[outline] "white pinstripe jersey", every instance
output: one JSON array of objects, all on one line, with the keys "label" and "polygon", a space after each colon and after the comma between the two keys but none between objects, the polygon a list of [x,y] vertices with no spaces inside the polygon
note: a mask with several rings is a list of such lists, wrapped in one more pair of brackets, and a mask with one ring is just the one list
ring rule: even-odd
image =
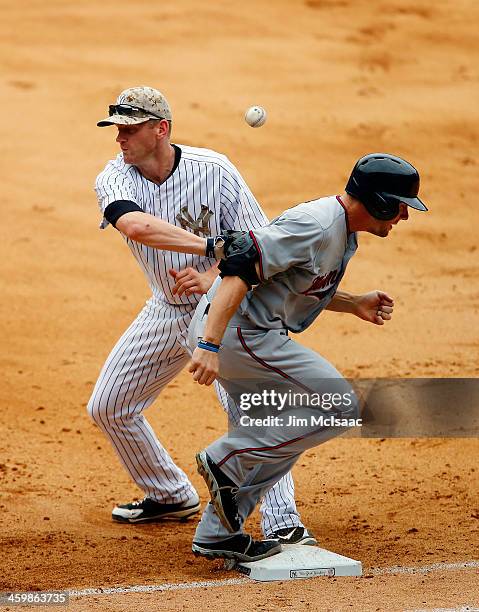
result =
[{"label": "white pinstripe jersey", "polygon": [[[109,161],[96,180],[95,188],[101,212],[111,203],[118,200],[128,200],[136,203],[142,210],[174,225],[181,226],[181,219],[187,219],[200,236],[214,236],[227,229],[247,230],[257,228],[268,223],[267,218],[235,166],[223,155],[211,150],[180,145],[175,145],[181,149],[181,157],[177,167],[161,185],[152,182],[142,176],[135,166],[125,163],[121,153],[113,160]],[[161,250],[138,243],[124,236],[129,247],[147,278],[154,296],[169,303],[196,306],[200,296],[173,295],[171,291],[175,283],[167,271],[172,268],[178,270],[191,266],[202,272],[210,268],[214,261],[205,257]],[[100,228],[104,228],[109,224],[104,218]]]}]

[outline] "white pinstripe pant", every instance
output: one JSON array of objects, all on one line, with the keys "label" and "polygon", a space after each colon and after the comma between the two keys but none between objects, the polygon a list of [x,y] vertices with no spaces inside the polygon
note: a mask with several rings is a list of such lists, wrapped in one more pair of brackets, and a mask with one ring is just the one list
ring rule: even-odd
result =
[{"label": "white pinstripe pant", "polygon": [[[149,407],[168,383],[178,374],[188,361],[189,357],[181,342],[186,336],[193,312],[190,306],[173,305],[151,298],[135,320],[121,337],[106,360],[88,404],[88,413],[110,440],[121,461],[131,477],[148,497],[164,503],[175,503],[184,501],[194,496],[196,492],[184,472],[175,464],[143,415],[143,410]],[[261,507],[263,532],[267,536],[278,529],[302,525],[294,502],[294,485],[291,474],[287,473],[267,494]],[[227,407],[226,393],[217,385],[218,395],[223,407]]]}]

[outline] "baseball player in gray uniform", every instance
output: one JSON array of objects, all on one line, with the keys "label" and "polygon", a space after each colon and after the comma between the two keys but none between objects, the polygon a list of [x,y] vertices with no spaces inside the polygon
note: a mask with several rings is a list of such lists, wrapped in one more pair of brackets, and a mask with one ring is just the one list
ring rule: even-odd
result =
[{"label": "baseball player in gray uniform", "polygon": [[[351,313],[373,324],[382,325],[391,318],[394,304],[392,298],[381,290],[355,296],[337,290],[347,265],[357,248],[357,232],[364,231],[385,238],[397,223],[408,218],[408,206],[420,210],[428,210],[418,197],[419,175],[415,168],[403,159],[387,154],[370,154],[360,159],[354,167],[344,195],[327,197],[301,204],[286,211],[267,226],[226,236],[222,246],[221,277],[201,300],[191,324],[188,341],[192,355],[191,371],[196,381],[209,386],[216,378],[228,393],[239,415],[245,396],[244,391],[258,392],[263,403],[263,418],[241,417],[239,426],[214,442],[197,455],[198,470],[207,483],[211,497],[196,531],[192,548],[195,553],[210,558],[220,557],[253,562],[281,551],[281,543],[274,539],[255,541],[243,531],[243,525],[261,497],[292,468],[302,452],[331,438],[356,422],[358,403],[349,384],[331,364],[318,354],[288,337],[288,331],[301,333],[326,309]],[[321,398],[322,403],[312,404],[310,398]],[[298,405],[294,402],[298,394],[303,399]],[[250,396],[247,408],[254,402]]]},{"label": "baseball player in gray uniform", "polygon": [[[162,390],[184,367],[189,357],[183,345],[188,326],[199,298],[211,285],[218,273],[212,249],[206,252],[206,238],[228,230],[258,228],[268,220],[238,171],[225,156],[210,150],[170,143],[172,115],[167,100],[158,90],[148,87],[134,87],[123,91],[109,110],[109,116],[97,124],[101,127],[117,125],[117,139],[122,152],[107,165],[97,178],[95,187],[103,219],[100,227],[114,226],[122,235],[148,280],[152,293],[144,308],[116,344],[103,367],[88,405],[89,414],[110,440],[126,470],[146,495],[141,501],[121,504],[113,508],[112,519],[128,523],[142,523],[168,518],[184,519],[200,510],[198,495],[186,475],[172,460],[143,415]],[[266,536],[273,535],[309,545],[315,541],[302,524],[294,500],[294,487],[291,475],[287,475],[265,498],[262,508],[262,528]],[[223,405],[227,406],[226,395],[218,385],[217,390]]]}]

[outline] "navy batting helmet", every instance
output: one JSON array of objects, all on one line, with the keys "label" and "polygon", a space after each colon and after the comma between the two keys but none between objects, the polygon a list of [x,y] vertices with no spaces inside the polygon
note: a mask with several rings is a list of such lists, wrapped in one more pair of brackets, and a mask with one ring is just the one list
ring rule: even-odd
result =
[{"label": "navy batting helmet", "polygon": [[346,186],[346,192],[361,201],[371,215],[375,218],[381,220],[391,220],[399,214],[399,203],[404,203],[413,208],[424,211],[428,210],[424,203],[417,197],[419,189],[420,180],[418,171],[409,163],[401,158],[383,153],[373,153],[360,158],[355,165]]}]

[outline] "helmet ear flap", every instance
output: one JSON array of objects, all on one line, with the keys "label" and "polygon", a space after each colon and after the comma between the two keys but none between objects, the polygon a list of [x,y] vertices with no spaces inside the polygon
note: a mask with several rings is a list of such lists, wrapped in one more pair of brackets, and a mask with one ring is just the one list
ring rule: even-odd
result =
[{"label": "helmet ear flap", "polygon": [[396,217],[399,213],[399,200],[394,199],[379,192],[372,192],[366,193],[358,189],[351,189],[350,187],[351,183],[358,183],[354,179],[348,185],[346,189],[347,193],[358,199],[363,204],[370,215],[376,219],[381,220],[390,220]]},{"label": "helmet ear flap", "polygon": [[374,203],[372,210],[368,210],[372,216],[380,220],[390,220],[395,218],[399,214],[400,204],[399,200],[394,199],[384,195],[384,194],[377,192],[371,195],[373,195],[372,199]]}]

